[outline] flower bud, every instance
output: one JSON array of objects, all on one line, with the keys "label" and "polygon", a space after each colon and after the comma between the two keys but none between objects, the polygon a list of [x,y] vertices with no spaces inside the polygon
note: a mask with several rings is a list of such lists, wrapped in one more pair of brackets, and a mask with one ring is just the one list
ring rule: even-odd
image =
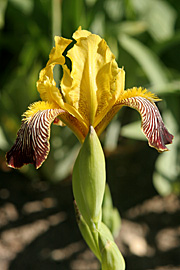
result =
[{"label": "flower bud", "polygon": [[91,230],[97,228],[99,223],[101,220],[101,210],[102,204],[105,188],[105,160],[103,151],[100,142],[96,133],[93,127],[91,126],[88,134],[84,142],[77,158],[74,166],[72,179],[74,196],[80,212]]},{"label": "flower bud", "polygon": [[124,259],[117,246],[113,240],[107,239],[107,238],[103,233],[99,233],[99,246],[101,254],[101,264],[102,270],[125,270],[125,264]]}]

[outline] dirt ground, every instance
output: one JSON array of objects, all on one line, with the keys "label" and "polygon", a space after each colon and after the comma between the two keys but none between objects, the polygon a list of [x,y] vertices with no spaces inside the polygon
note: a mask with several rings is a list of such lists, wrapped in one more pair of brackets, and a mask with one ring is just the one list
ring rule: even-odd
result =
[{"label": "dirt ground", "polygon": [[[51,184],[45,181],[31,181],[17,171],[11,170],[7,172],[0,170],[0,270],[42,270],[100,270],[100,265],[83,240],[76,223],[73,205],[73,198],[70,178],[63,181],[57,184]],[[154,166],[148,164],[142,160],[142,163],[134,159],[134,167],[137,170],[131,170],[132,174],[128,176],[133,180],[127,183],[126,172],[129,169],[120,165],[116,166],[117,155],[108,159],[107,169],[110,180],[110,187],[112,192],[114,204],[119,209],[122,219],[122,227],[116,241],[122,253],[125,258],[127,270],[176,270],[180,269],[180,201],[178,197],[174,195],[162,198],[156,192],[152,184],[152,176],[146,173],[146,166]],[[147,180],[144,185],[144,179],[138,179],[134,180],[139,174],[138,166],[143,167],[145,172],[143,177]],[[118,177],[121,177],[122,181],[120,182]]]}]

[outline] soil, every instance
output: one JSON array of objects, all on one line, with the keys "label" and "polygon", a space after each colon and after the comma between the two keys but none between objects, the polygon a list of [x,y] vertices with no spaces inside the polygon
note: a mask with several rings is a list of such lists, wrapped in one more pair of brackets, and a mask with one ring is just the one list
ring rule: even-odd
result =
[{"label": "soil", "polygon": [[[71,177],[58,183],[54,184],[41,180],[31,181],[18,171],[12,170],[0,170],[0,270],[42,270],[99,270],[100,266],[97,260],[87,246],[82,237],[77,226],[73,206],[73,199],[71,183]],[[107,162],[108,181],[112,194],[114,205],[119,209],[122,220],[122,224],[121,229],[116,241],[125,259],[127,270],[176,270],[180,269],[180,200],[176,195],[172,194],[167,197],[161,197],[155,190],[152,184],[151,168],[153,168],[157,155],[151,149],[147,151],[147,156],[151,155],[151,163],[146,160],[139,157],[144,150],[140,145],[138,157],[131,149],[124,154],[123,150],[108,157]],[[131,151],[131,159],[128,159],[128,165],[126,158]],[[143,176],[141,172],[143,167]]]}]

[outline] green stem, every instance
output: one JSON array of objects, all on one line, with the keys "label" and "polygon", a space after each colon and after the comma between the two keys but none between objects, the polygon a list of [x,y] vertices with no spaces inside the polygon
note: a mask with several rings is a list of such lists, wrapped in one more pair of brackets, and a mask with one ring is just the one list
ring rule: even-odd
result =
[{"label": "green stem", "polygon": [[99,256],[98,257],[99,261],[101,261],[101,256],[99,247],[98,232],[95,227],[94,229],[93,227],[93,230],[91,230],[92,235],[95,243],[96,245],[97,251]]},{"label": "green stem", "polygon": [[61,34],[62,22],[62,0],[52,0],[52,37],[54,42],[54,36],[56,35],[61,36],[62,32]]},{"label": "green stem", "polygon": [[[57,36],[61,36],[62,22],[62,0],[52,0],[52,43],[54,43],[54,37]],[[61,72],[59,64],[54,67],[54,78],[56,82],[57,86],[58,87],[59,87],[59,83],[61,76]]]}]

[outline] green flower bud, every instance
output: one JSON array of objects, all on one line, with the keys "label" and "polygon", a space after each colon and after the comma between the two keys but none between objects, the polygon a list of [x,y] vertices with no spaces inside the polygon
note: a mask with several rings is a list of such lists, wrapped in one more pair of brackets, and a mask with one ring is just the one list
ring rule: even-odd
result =
[{"label": "green flower bud", "polygon": [[108,241],[106,245],[103,250],[101,258],[102,258],[102,270],[125,270],[125,264],[124,259],[117,246],[114,241]]},{"label": "green flower bud", "polygon": [[114,241],[110,239],[110,238],[107,234],[107,232],[105,236],[106,229],[105,231],[104,228],[105,230],[105,226],[99,233],[99,247],[101,254],[101,264],[102,270],[125,270],[125,264],[124,259],[117,246]]},{"label": "green flower bud", "polygon": [[96,133],[93,127],[91,126],[88,134],[84,142],[77,158],[74,166],[72,179],[73,189],[74,196],[80,212],[91,230],[92,230],[94,226],[94,231],[98,226],[98,225],[101,220],[101,209],[105,188],[105,160],[103,151],[100,142]]}]

